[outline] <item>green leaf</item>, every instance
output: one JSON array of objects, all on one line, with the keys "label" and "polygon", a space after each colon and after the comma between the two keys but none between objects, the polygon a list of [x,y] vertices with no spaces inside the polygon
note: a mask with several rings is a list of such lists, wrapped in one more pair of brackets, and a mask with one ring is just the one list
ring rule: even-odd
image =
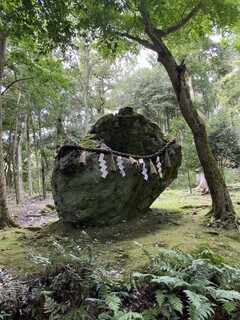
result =
[{"label": "green leaf", "polygon": [[158,290],[156,292],[156,299],[158,303],[159,307],[161,307],[165,299],[166,295],[166,291]]},{"label": "green leaf", "polygon": [[236,310],[237,306],[236,302],[234,301],[227,301],[223,302],[223,308],[226,313],[230,315],[231,314]]},{"label": "green leaf", "polygon": [[112,311],[116,312],[120,309],[121,303],[121,299],[112,293],[111,294],[107,294],[105,297],[105,301],[106,303]]},{"label": "green leaf", "polygon": [[189,302],[189,307],[188,307],[190,318],[192,320],[206,320],[210,318],[210,317],[214,312],[213,306],[214,306],[206,297],[200,294],[198,294],[189,290],[184,290]]},{"label": "green leaf", "polygon": [[129,313],[122,315],[124,316],[120,316],[118,320],[133,320],[137,319],[138,320],[142,319],[144,320],[143,315],[139,313],[135,312],[131,312],[132,311],[128,312]]},{"label": "green leaf", "polygon": [[182,314],[183,308],[183,304],[180,298],[178,297],[174,294],[170,295],[168,297],[169,302],[173,309],[177,311]]}]

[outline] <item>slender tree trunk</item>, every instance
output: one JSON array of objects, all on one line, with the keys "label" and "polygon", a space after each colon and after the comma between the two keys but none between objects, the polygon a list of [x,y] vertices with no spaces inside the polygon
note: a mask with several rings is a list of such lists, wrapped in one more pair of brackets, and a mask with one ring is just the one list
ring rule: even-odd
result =
[{"label": "slender tree trunk", "polygon": [[20,197],[23,193],[24,194],[23,174],[23,169],[22,152],[22,145],[26,135],[26,115],[23,123],[22,126],[18,143],[17,153],[18,157],[18,181]]},{"label": "slender tree trunk", "polygon": [[30,197],[33,193],[32,176],[32,168],[31,155],[30,138],[30,127],[29,129],[30,124],[29,121],[30,123],[29,115],[27,116],[26,127],[26,142],[27,150],[27,159],[28,177],[28,194]]},{"label": "slender tree trunk", "polygon": [[39,134],[40,149],[41,161],[41,169],[42,187],[43,199],[46,199],[46,187],[45,166],[44,159],[45,155],[44,154],[44,150],[42,138],[42,131],[41,116],[41,112],[42,111],[38,110],[38,116]]},{"label": "slender tree trunk", "polygon": [[[89,96],[89,83],[91,66],[90,65],[90,47],[86,40],[84,54],[84,71],[83,78],[82,97],[82,101],[84,109],[85,116],[84,117],[83,125],[85,133],[89,132],[90,126],[90,117],[91,117],[88,100]],[[79,58],[77,58],[77,62],[79,70],[79,72],[82,72],[80,63]]]},{"label": "slender tree trunk", "polygon": [[202,166],[209,188],[212,200],[212,210],[211,212],[214,220],[220,220],[225,224],[235,224],[236,217],[231,199],[226,185],[211,151],[206,130],[205,124],[198,114],[195,107],[193,105],[185,78],[185,66],[183,62],[178,66],[171,53],[165,45],[162,40],[155,31],[148,17],[144,16],[146,23],[146,32],[152,41],[154,49],[152,49],[158,53],[158,60],[165,68],[171,80],[182,114],[193,134],[196,148],[200,162]]},{"label": "slender tree trunk", "polygon": [[7,226],[15,226],[17,225],[13,220],[10,215],[7,204],[6,189],[4,173],[3,160],[3,143],[2,138],[3,134],[2,119],[3,121],[2,94],[1,96],[2,88],[2,84],[3,76],[5,61],[5,56],[7,48],[7,38],[4,38],[1,34],[0,36],[0,229],[1,229]]},{"label": "slender tree trunk", "polygon": [[19,184],[18,175],[18,171],[16,157],[17,145],[18,135],[18,131],[19,123],[18,116],[16,116],[15,123],[15,128],[13,142],[12,162],[13,168],[14,187],[15,191],[16,202],[18,205],[21,201]]},{"label": "slender tree trunk", "polygon": [[56,149],[59,149],[60,147],[67,138],[67,135],[64,129],[62,117],[62,113],[61,115],[60,113],[57,119],[57,140]]},{"label": "slender tree trunk", "polygon": [[33,123],[32,124],[33,135],[34,145],[34,151],[36,163],[37,177],[38,194],[40,195],[41,191],[41,176],[39,163],[39,159],[37,143],[36,133]]},{"label": "slender tree trunk", "polygon": [[13,148],[13,134],[11,129],[10,128],[9,137],[9,142],[8,159],[8,165],[6,177],[6,186],[7,190],[10,190],[12,186],[12,166]]},{"label": "slender tree trunk", "polygon": [[188,169],[187,170],[188,181],[190,194],[192,194],[192,189],[191,184],[190,173]]}]

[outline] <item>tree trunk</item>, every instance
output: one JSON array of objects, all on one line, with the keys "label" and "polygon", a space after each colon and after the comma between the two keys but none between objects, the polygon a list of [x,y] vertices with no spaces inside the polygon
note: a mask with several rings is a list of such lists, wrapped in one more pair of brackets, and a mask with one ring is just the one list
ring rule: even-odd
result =
[{"label": "tree trunk", "polygon": [[7,162],[8,164],[6,176],[6,186],[7,190],[10,190],[12,186],[12,166],[13,148],[13,136],[12,129],[10,129],[9,136],[9,144]]},{"label": "tree trunk", "polygon": [[191,130],[192,131],[198,156],[208,184],[212,200],[212,208],[211,213],[214,220],[220,220],[229,224],[235,224],[236,217],[231,199],[226,185],[211,151],[206,130],[205,124],[198,114],[195,107],[193,105],[185,78],[185,72],[186,68],[183,62],[178,66],[171,53],[156,32],[148,20],[146,24],[146,32],[153,42],[154,51],[156,51],[158,55],[158,60],[165,68],[170,78],[183,116]]},{"label": "tree trunk", "polygon": [[[84,65],[83,77],[82,82],[83,80],[82,89],[82,102],[84,109],[84,119],[83,124],[84,132],[86,133],[89,131],[90,127],[90,117],[91,119],[90,109],[88,101],[89,97],[89,90],[90,72],[91,68],[90,63],[90,48],[89,44],[86,39],[84,46],[84,55],[83,59]],[[77,63],[80,74],[82,71],[79,58],[77,56]]]},{"label": "tree trunk", "polygon": [[18,171],[16,157],[17,144],[18,136],[18,127],[19,125],[18,116],[16,116],[15,123],[15,128],[13,142],[12,162],[13,167],[13,171],[14,185],[16,202],[18,204],[22,203],[21,202],[20,192],[18,176]]},{"label": "tree trunk", "polygon": [[59,113],[57,120],[57,138],[56,149],[58,150],[63,143],[67,138],[67,135],[64,129],[63,123],[62,114]]},{"label": "tree trunk", "polygon": [[1,34],[0,43],[0,229],[1,229],[7,226],[17,226],[17,225],[13,220],[10,215],[7,205],[6,189],[5,182],[3,163],[3,143],[2,138],[3,134],[2,119],[3,121],[2,99],[2,94],[1,96],[2,88],[2,84],[3,76],[5,61],[5,56],[7,48],[7,38],[4,38]]},{"label": "tree trunk", "polygon": [[31,118],[31,123],[33,134],[34,147],[34,151],[36,162],[37,178],[38,193],[40,196],[41,192],[41,176],[39,162],[38,144],[37,142],[36,131],[32,120]]},{"label": "tree trunk", "polygon": [[26,142],[27,152],[27,159],[28,177],[28,194],[30,197],[33,193],[32,178],[32,168],[31,155],[30,138],[29,117],[30,118],[28,114],[26,124]]},{"label": "tree trunk", "polygon": [[39,136],[40,148],[40,152],[41,158],[40,156],[41,162],[41,171],[42,185],[42,189],[43,199],[46,199],[46,188],[45,166],[44,159],[45,155],[44,154],[44,150],[42,138],[42,132],[41,115],[41,110],[38,110],[38,114]]},{"label": "tree trunk", "polygon": [[22,126],[18,143],[17,153],[18,157],[18,181],[20,197],[23,193],[24,194],[23,174],[23,169],[22,152],[22,145],[26,135],[26,115],[23,123]]}]

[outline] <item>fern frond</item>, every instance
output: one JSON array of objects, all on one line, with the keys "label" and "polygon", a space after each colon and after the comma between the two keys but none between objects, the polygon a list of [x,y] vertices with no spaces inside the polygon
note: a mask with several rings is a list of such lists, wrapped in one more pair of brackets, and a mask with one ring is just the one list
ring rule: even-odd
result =
[{"label": "fern frond", "polygon": [[170,294],[172,295],[168,295],[168,299],[171,306],[174,310],[182,314],[183,310],[183,304],[180,298],[175,295],[176,294]]},{"label": "fern frond", "polygon": [[51,314],[50,315],[49,319],[53,320],[58,318],[57,314],[60,308],[60,306],[55,300],[50,297],[46,295],[45,296],[44,309],[44,313],[49,314]]},{"label": "fern frond", "polygon": [[237,303],[234,301],[226,301],[224,302],[223,303],[223,310],[229,315],[233,314],[231,313],[235,311],[237,307]]},{"label": "fern frond", "polygon": [[131,311],[119,317],[118,320],[144,320],[143,315],[137,312],[133,312]]},{"label": "fern frond", "polygon": [[240,293],[234,290],[230,290],[216,289],[213,287],[207,287],[207,291],[210,293],[214,300],[221,302],[224,302],[236,300],[240,301]]},{"label": "fern frond", "polygon": [[171,288],[184,287],[188,287],[189,285],[188,283],[178,277],[164,276],[153,276],[151,282],[154,283],[165,285]]},{"label": "fern frond", "polygon": [[147,309],[149,310],[145,310],[142,314],[144,320],[156,320],[157,318],[158,313],[159,313],[157,309]]},{"label": "fern frond", "polygon": [[112,294],[107,294],[105,297],[105,301],[108,306],[110,310],[114,311],[115,314],[120,308],[121,304],[121,299],[115,295],[111,293]]},{"label": "fern frond", "polygon": [[156,297],[157,302],[159,307],[161,307],[166,297],[166,291],[161,290],[157,290],[155,295]]},{"label": "fern frond", "polygon": [[206,297],[200,294],[198,294],[189,290],[184,290],[189,302],[189,306],[188,309],[190,317],[191,320],[206,320],[210,318],[210,317],[214,312],[213,306],[214,306]]}]

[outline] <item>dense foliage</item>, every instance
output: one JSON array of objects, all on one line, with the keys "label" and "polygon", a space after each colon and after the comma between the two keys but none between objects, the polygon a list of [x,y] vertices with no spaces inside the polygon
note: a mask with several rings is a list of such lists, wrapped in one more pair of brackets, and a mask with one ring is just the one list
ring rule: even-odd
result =
[{"label": "dense foliage", "polygon": [[47,268],[45,272],[31,276],[28,282],[15,278],[6,270],[1,270],[0,275],[1,290],[0,295],[0,319],[32,319],[74,319],[114,319],[118,320],[139,319],[151,320],[158,319],[181,319],[202,320],[206,319],[229,320],[238,319],[240,314],[240,270],[236,267],[227,265],[222,257],[207,249],[199,251],[194,257],[179,250],[161,249],[157,254],[152,254],[139,244],[143,251],[148,256],[149,261],[141,272],[135,272],[129,277],[115,270],[109,270],[96,260],[90,245],[86,246],[85,257],[66,252],[59,243],[55,242],[58,252],[62,255],[64,263],[53,265],[53,261],[46,258],[33,256],[34,260]]}]

